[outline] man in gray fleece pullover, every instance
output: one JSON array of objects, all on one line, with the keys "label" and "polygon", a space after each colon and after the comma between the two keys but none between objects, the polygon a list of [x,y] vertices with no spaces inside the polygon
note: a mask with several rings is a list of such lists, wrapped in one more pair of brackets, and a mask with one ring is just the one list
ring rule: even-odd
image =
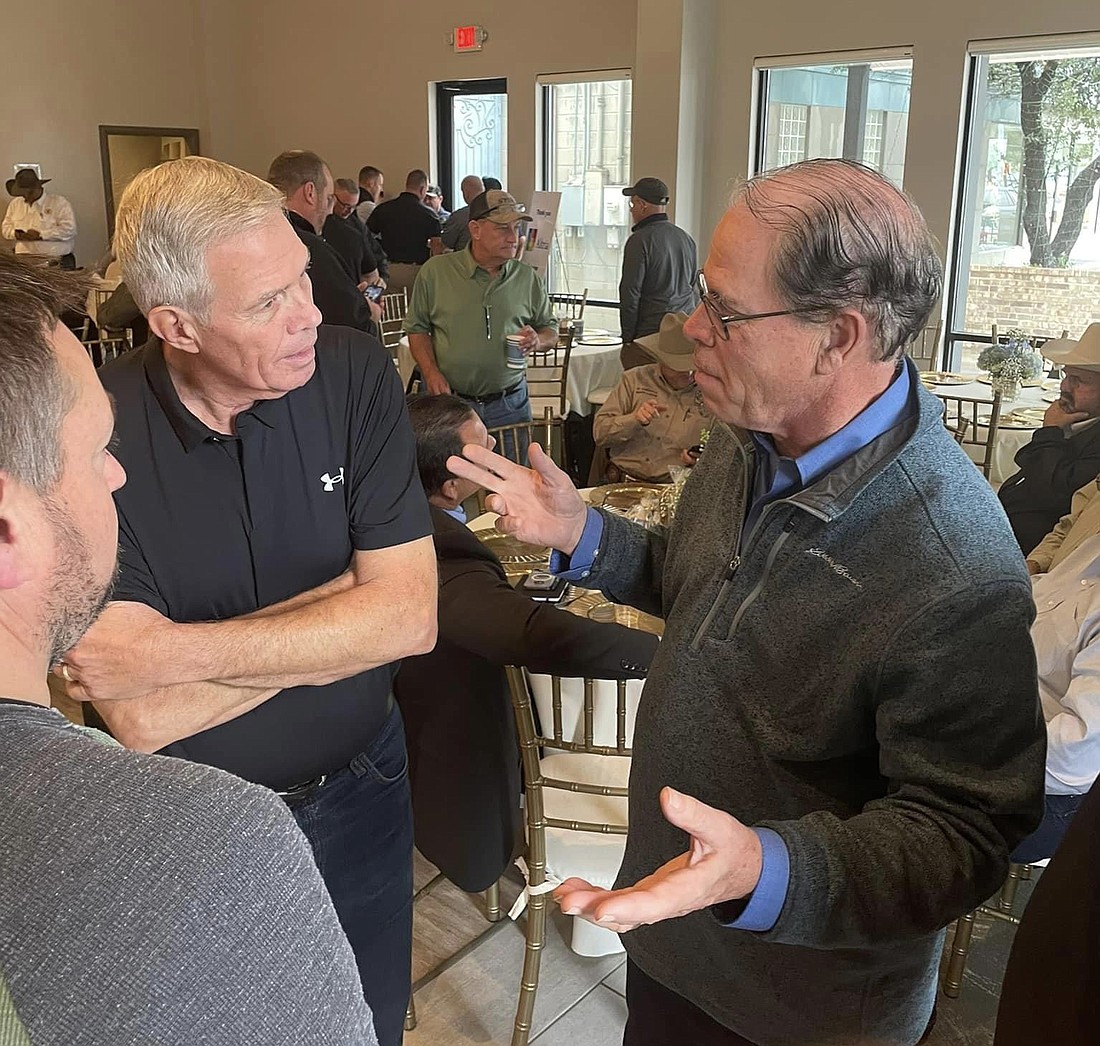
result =
[{"label": "man in gray fleece pullover", "polygon": [[378,1046],[353,955],[306,841],[283,803],[271,792],[209,767],[125,750],[103,734],[71,725],[50,706],[46,672],[82,635],[106,601],[117,559],[117,520],[111,495],[126,479],[108,447],[114,425],[111,406],[86,352],[56,316],[83,301],[86,290],[75,278],[0,255],[0,1046],[304,1046]]},{"label": "man in gray fleece pullover", "polygon": [[716,422],[668,533],[655,533],[584,506],[563,475],[533,448],[532,472],[469,449],[449,467],[491,488],[499,528],[562,550],[557,569],[615,599],[664,616],[667,628],[646,686],[635,730],[627,852],[615,891],[571,879],[556,892],[563,909],[626,933],[628,1021],[624,1046],[706,1044],[914,1046],[929,1023],[943,926],[994,892],[1005,873],[1009,851],[1040,819],[1045,748],[1029,626],[1033,613],[1027,573],[993,492],[945,431],[937,404],[903,355],[942,290],[941,269],[922,217],[884,177],[855,163],[829,160],[800,164],[754,180],[740,192],[717,230],[704,271],[707,294],[684,328],[695,343],[696,381]]}]

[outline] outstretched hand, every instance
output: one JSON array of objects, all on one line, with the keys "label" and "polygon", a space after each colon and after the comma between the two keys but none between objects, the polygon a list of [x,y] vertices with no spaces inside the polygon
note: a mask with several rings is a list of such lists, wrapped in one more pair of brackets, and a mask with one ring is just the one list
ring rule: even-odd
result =
[{"label": "outstretched hand", "polygon": [[615,890],[600,889],[578,878],[567,879],[553,893],[566,915],[575,915],[621,934],[640,926],[682,916],[724,901],[746,897],[756,887],[762,869],[762,848],[757,834],[728,814],[666,786],[659,797],[666,820],[690,834],[691,848],[631,887]]},{"label": "outstretched hand", "polygon": [[528,543],[546,545],[568,554],[573,552],[583,532],[587,508],[566,473],[559,469],[537,443],[531,443],[528,456],[531,467],[526,468],[480,445],[464,445],[462,457],[452,456],[447,461],[447,470],[493,492],[487,500],[488,507],[499,516],[495,528]]}]

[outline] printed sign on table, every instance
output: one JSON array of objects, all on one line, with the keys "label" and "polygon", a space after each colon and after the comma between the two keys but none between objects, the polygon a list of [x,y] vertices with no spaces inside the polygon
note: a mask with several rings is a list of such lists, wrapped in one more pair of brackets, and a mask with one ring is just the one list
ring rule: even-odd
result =
[{"label": "printed sign on table", "polygon": [[520,258],[536,269],[545,282],[548,276],[550,251],[556,227],[557,217],[562,193],[554,191],[540,191],[534,193],[528,213],[534,218],[527,225],[526,237],[521,246]]}]

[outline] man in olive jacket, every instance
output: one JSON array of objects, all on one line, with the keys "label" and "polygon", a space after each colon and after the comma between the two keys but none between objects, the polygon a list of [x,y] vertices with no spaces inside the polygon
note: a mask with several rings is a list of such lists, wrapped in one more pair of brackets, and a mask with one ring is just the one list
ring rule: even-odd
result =
[{"label": "man in olive jacket", "polygon": [[754,179],[743,188],[718,226],[706,264],[703,302],[683,327],[695,346],[696,380],[716,422],[666,535],[585,507],[559,470],[533,448],[530,471],[467,447],[451,470],[488,486],[500,529],[561,550],[556,568],[622,601],[665,616],[666,629],[639,706],[631,776],[627,851],[615,891],[570,879],[555,892],[564,910],[626,934],[628,1020],[623,1046],[750,1043],[759,1046],[915,1046],[929,1024],[944,926],[994,892],[1006,874],[1009,851],[1038,823],[1042,809],[1045,743],[1029,629],[1034,603],[1022,560],[995,495],[942,425],[941,408],[904,355],[942,291],[942,270],[929,232],[915,206],[877,172],[849,161],[815,159]]}]

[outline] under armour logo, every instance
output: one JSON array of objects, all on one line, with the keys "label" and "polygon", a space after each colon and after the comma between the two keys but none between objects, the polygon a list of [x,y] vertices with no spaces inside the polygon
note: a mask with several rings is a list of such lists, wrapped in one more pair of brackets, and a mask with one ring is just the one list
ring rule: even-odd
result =
[{"label": "under armour logo", "polygon": [[320,478],[324,485],[324,492],[333,492],[336,484],[344,482],[344,468],[340,467],[338,475],[332,476],[327,472],[323,475]]}]

